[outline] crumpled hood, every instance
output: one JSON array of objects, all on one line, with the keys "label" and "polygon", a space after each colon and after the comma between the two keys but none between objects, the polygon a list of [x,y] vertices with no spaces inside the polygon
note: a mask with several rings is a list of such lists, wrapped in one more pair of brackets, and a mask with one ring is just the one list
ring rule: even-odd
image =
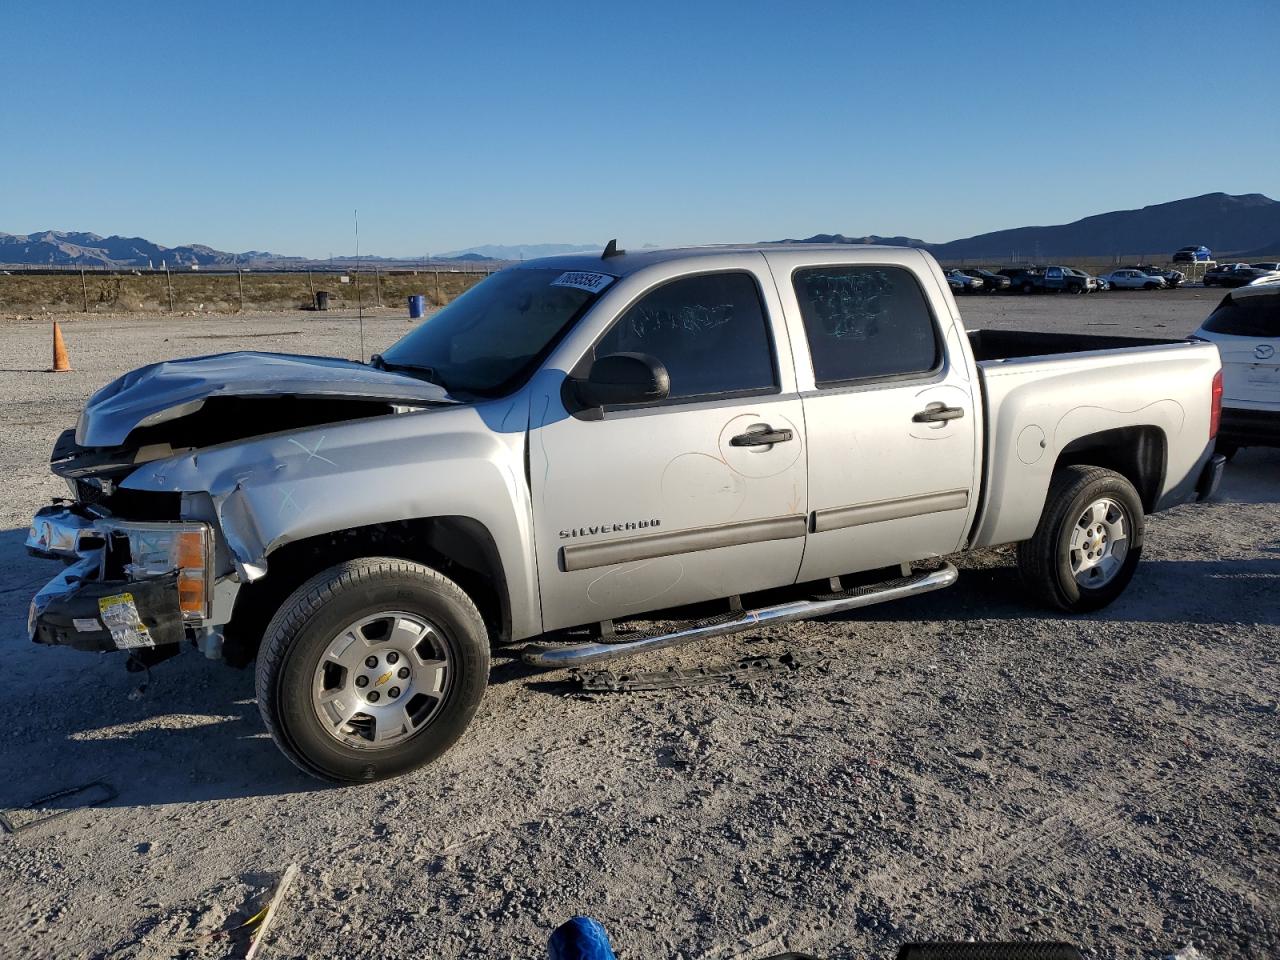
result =
[{"label": "crumpled hood", "polygon": [[123,444],[132,430],[185,416],[198,410],[207,398],[218,396],[260,397],[305,396],[370,400],[409,404],[456,403],[441,387],[406,375],[380,370],[357,362],[332,358],[244,351],[166,361],[139,368],[109,383],[90,398],[77,425],[76,442],[83,447],[111,447]]}]

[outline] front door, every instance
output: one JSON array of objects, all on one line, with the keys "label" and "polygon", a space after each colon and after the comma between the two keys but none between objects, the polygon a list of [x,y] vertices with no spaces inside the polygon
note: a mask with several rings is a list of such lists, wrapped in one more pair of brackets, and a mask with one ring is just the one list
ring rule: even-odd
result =
[{"label": "front door", "polygon": [[[670,397],[650,406],[605,409],[600,420],[571,415],[554,378],[540,378],[542,395],[534,394],[529,449],[538,570],[545,631],[625,616],[794,582],[804,549],[806,504],[804,423],[777,300],[763,258],[748,267],[682,277],[632,277],[594,310],[622,310],[582,356],[564,361],[574,375],[584,375],[594,357],[626,352],[649,354],[665,364],[671,379]],[[772,442],[757,442],[767,430]]]},{"label": "front door", "polygon": [[880,263],[805,263],[802,254],[780,255],[774,269],[793,321],[793,339],[807,345],[808,359],[796,357],[809,441],[809,499],[812,526],[799,579],[811,580],[949,554],[960,546],[974,509],[978,463],[976,391],[956,318],[936,315],[929,303],[944,303],[941,283],[927,261],[917,254],[904,253]]}]

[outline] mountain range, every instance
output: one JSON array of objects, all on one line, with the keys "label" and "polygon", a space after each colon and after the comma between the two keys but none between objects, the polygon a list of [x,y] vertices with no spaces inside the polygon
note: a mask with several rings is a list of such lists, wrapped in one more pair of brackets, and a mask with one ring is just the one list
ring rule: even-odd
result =
[{"label": "mountain range", "polygon": [[512,261],[584,252],[601,251],[604,247],[604,243],[584,244],[540,243],[541,244],[514,245],[487,244],[450,252],[439,255],[439,259],[464,259]]},{"label": "mountain range", "polygon": [[102,236],[87,232],[66,232],[49,230],[27,235],[0,234],[0,263],[10,264],[62,266],[152,267],[227,266],[272,260],[302,259],[290,258],[264,251],[229,253],[198,244],[166,247],[140,237]]},{"label": "mountain range", "polygon": [[1261,194],[1231,195],[1219,192],[1135,209],[1094,215],[1063,225],[1016,227],[937,244],[907,237],[846,237],[839,234],[818,234],[803,240],[785,240],[780,243],[883,243],[924,248],[942,260],[977,259],[1003,260],[1032,259],[1039,261],[1080,256],[1145,255],[1157,257],[1187,245],[1204,244],[1220,256],[1227,253],[1246,258],[1280,252],[1280,203]]},{"label": "mountain range", "polygon": [[[905,236],[818,234],[806,238],[772,241],[783,244],[818,243],[885,244],[924,248],[942,260],[1046,260],[1121,255],[1160,257],[1184,245],[1205,244],[1221,259],[1227,254],[1241,259],[1280,254],[1280,203],[1261,194],[1210,194],[1129,210],[1103,213],[1060,225],[1018,227],[936,244]],[[43,266],[144,267],[243,266],[303,267],[324,262],[260,251],[229,253],[198,244],[165,247],[143,238],[50,230],[26,235],[0,234],[0,264]],[[529,259],[549,255],[600,250],[601,244],[482,245],[437,256],[435,260],[481,261]],[[383,264],[417,264],[422,258],[364,257]],[[342,257],[340,263],[348,266],[354,258]]]}]

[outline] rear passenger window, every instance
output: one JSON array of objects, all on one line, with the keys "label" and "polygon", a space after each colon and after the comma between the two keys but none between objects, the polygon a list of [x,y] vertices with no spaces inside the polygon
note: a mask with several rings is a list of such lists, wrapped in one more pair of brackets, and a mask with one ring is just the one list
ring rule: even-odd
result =
[{"label": "rear passenger window", "polygon": [[669,400],[717,395],[768,392],[777,388],[772,346],[756,280],[748,273],[734,272],[680,278],[648,292],[625,312],[596,346],[596,358],[627,351],[652,355],[666,366],[671,382]]},{"label": "rear passenger window", "polygon": [[1271,338],[1280,337],[1280,292],[1241,297],[1237,300],[1227,296],[1203,324],[1204,330],[1221,334],[1259,338]]},{"label": "rear passenger window", "polygon": [[906,268],[890,266],[832,266],[801,269],[793,273],[793,284],[805,328],[817,384],[828,385],[850,381],[924,373],[937,369],[942,358],[933,318],[923,292],[915,276]]}]

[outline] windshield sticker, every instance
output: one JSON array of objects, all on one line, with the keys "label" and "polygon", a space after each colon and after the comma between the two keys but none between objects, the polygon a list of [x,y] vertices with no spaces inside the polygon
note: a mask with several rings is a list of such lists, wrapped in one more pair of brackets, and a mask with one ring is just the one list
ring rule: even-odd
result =
[{"label": "windshield sticker", "polygon": [[591,272],[577,271],[569,271],[562,274],[550,284],[554,287],[569,287],[583,290],[595,294],[601,292],[617,278],[609,275]]}]

